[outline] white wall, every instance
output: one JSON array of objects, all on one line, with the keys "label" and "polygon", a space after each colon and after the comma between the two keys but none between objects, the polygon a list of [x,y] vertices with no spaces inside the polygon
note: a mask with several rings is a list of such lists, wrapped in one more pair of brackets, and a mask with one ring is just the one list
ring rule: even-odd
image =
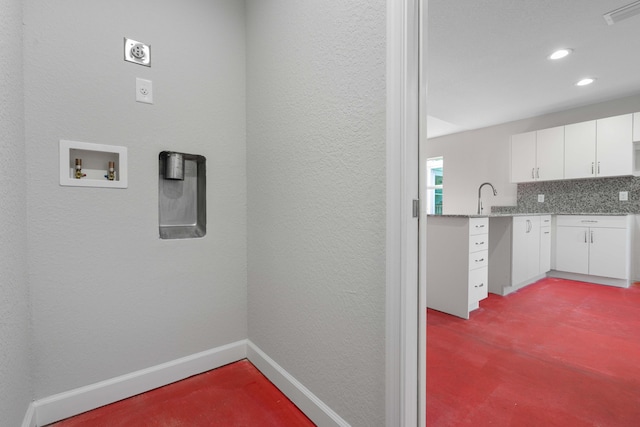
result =
[{"label": "white wall", "polygon": [[10,426],[20,425],[33,394],[31,371],[31,360],[29,351],[30,331],[28,293],[26,270],[26,206],[25,199],[27,170],[25,160],[24,129],[24,100],[22,46],[22,2],[18,0],[0,0],[0,155],[2,159],[0,172],[0,424]]},{"label": "white wall", "polygon": [[384,425],[385,261],[385,61],[386,2],[382,0],[367,2],[302,2],[294,0],[247,1],[248,47],[248,130],[249,338],[354,427]]},{"label": "white wall", "polygon": [[[33,310],[36,399],[246,338],[246,171],[244,3],[235,0],[133,1],[88,2],[83,0],[37,1],[25,1],[25,65],[29,272]],[[160,240],[158,230],[158,153],[166,149],[204,155],[207,159],[207,236],[201,239]],[[62,187],[58,183],[58,141],[62,139],[127,146],[129,157],[129,186],[128,190]],[[122,61],[124,36],[151,44],[151,69]],[[135,77],[152,79],[155,105],[134,102]]]},{"label": "white wall", "polygon": [[640,94],[628,97],[528,119],[512,122],[490,127],[431,139],[427,141],[427,157],[444,156],[444,195],[443,210],[444,214],[475,213],[477,209],[478,187],[481,183],[488,181],[495,185],[499,195],[495,198],[488,187],[483,189],[483,204],[487,213],[492,205],[516,205],[516,185],[510,183],[510,136],[513,134],[633,112],[640,111]]}]

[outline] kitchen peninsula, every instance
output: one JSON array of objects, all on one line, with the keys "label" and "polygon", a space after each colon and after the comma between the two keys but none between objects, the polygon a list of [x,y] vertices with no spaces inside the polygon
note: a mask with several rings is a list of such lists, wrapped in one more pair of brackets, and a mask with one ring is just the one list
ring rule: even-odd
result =
[{"label": "kitchen peninsula", "polygon": [[487,215],[429,215],[427,221],[427,307],[468,319],[470,312],[478,308],[481,300],[487,297],[487,292],[505,296],[546,276],[560,277],[612,286],[628,287],[632,276],[631,265],[634,215],[627,214],[553,215],[546,213],[499,213]]}]

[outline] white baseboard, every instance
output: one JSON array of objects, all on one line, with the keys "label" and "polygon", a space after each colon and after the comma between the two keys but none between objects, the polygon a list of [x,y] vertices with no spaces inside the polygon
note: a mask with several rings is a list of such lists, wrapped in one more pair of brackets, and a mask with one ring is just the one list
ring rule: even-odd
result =
[{"label": "white baseboard", "polygon": [[22,427],[29,427],[42,426],[103,406],[210,370],[245,358],[247,354],[247,339],[236,342],[131,373],[38,400],[31,404]]},{"label": "white baseboard", "polygon": [[31,402],[28,407],[22,425],[22,427],[37,427],[36,421],[36,417],[35,402]]},{"label": "white baseboard", "polygon": [[565,272],[553,270],[549,272],[549,276],[559,278],[590,283],[612,286],[616,287],[627,288],[630,286],[631,282],[630,280],[623,279],[619,279],[604,277],[582,274]]},{"label": "white baseboard", "polygon": [[310,419],[319,426],[327,426],[350,427],[350,425],[302,384],[250,341],[247,341],[247,359],[253,364],[295,404]]}]

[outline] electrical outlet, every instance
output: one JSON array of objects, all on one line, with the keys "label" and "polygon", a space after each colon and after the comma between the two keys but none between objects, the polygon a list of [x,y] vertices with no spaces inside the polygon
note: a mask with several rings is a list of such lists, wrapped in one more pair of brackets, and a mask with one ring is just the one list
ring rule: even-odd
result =
[{"label": "electrical outlet", "polygon": [[620,191],[619,194],[619,201],[628,201],[628,191]]},{"label": "electrical outlet", "polygon": [[145,44],[128,38],[124,38],[124,57],[125,61],[134,63],[150,67],[150,45]]},{"label": "electrical outlet", "polygon": [[545,199],[545,198],[544,194],[538,194],[538,202],[543,203]]},{"label": "electrical outlet", "polygon": [[140,78],[136,78],[136,101],[143,103],[153,104],[153,100],[152,81]]}]

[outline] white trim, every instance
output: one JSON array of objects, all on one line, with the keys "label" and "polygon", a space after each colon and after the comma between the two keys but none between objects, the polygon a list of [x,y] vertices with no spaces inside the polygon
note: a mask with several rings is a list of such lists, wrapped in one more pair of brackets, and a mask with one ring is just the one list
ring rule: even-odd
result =
[{"label": "white trim", "polygon": [[412,217],[412,199],[419,199],[418,186],[419,74],[419,0],[387,0],[387,149],[387,181],[386,316],[386,426],[418,426],[419,398],[418,363],[418,306],[418,220]]},{"label": "white trim", "polygon": [[[198,353],[128,374],[37,400],[33,405],[35,410],[37,425],[42,426],[142,393],[189,377],[246,358],[246,352],[247,340],[242,340],[233,343]],[[23,427],[34,427],[27,425],[23,423]]]},{"label": "white trim", "polygon": [[284,394],[310,419],[316,424],[320,426],[330,426],[349,427],[349,424],[301,383],[254,344],[250,340],[247,343],[247,358],[253,364]]},{"label": "white trim", "polygon": [[24,427],[37,427],[36,420],[36,415],[35,402],[31,402],[29,405],[21,426]]},{"label": "white trim", "polygon": [[[426,427],[426,390],[427,374],[426,370],[427,330],[426,318],[427,302],[426,290],[427,282],[427,263],[426,254],[427,238],[427,226],[426,203],[421,203],[421,208],[419,226],[419,280],[418,347],[418,427]],[[427,60],[427,25],[428,21],[427,6],[428,0],[419,0],[419,81],[419,165],[419,189],[420,199],[426,196],[424,173],[426,168],[427,150]]]}]

